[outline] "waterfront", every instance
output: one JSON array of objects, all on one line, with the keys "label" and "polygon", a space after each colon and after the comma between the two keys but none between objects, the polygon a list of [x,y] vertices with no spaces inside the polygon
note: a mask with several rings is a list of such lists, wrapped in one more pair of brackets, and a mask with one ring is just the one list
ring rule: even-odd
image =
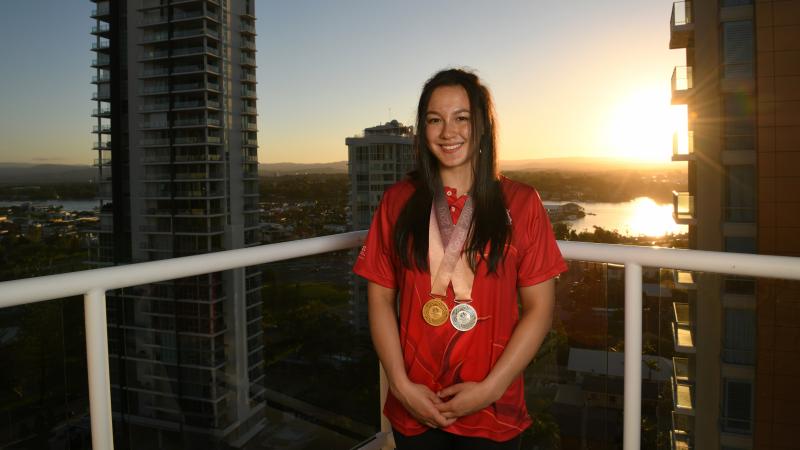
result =
[{"label": "waterfront", "polygon": [[[593,227],[597,226],[610,231],[616,231],[623,235],[636,236],[662,236],[666,234],[682,234],[687,232],[687,226],[675,224],[672,215],[673,206],[669,204],[659,204],[647,197],[640,197],[631,201],[622,203],[608,203],[574,202],[584,208],[587,215],[583,218],[567,222],[574,229],[579,232],[584,230],[593,231]],[[26,203],[31,203],[36,206],[59,205],[66,211],[93,211],[99,203],[95,200],[46,200],[29,202],[15,201],[0,201],[0,207],[16,206]],[[567,202],[559,202],[543,201],[547,205],[559,205]]]},{"label": "waterfront", "polygon": [[19,206],[25,204],[31,204],[37,207],[56,206],[60,206],[66,211],[76,212],[79,211],[93,211],[98,207],[99,203],[97,200],[89,199],[91,200],[47,200],[25,201],[12,201],[0,200],[0,208],[15,206]]},{"label": "waterfront", "polygon": [[[572,228],[579,232],[584,230],[593,231],[593,227],[597,226],[609,231],[616,231],[623,235],[636,236],[649,236],[656,237],[668,234],[682,234],[688,232],[688,226],[676,224],[672,218],[673,204],[659,204],[647,197],[640,197],[631,201],[622,203],[605,203],[573,202],[584,208],[586,216],[576,220],[566,221]],[[547,205],[560,205],[568,202],[557,202],[543,201]]]}]

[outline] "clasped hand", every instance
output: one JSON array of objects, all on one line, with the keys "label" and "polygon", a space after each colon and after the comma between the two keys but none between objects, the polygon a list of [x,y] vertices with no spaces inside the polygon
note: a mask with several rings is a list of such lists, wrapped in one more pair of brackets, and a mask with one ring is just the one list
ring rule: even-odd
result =
[{"label": "clasped hand", "polygon": [[452,385],[436,393],[424,385],[411,383],[395,395],[410,413],[421,423],[432,428],[446,427],[455,422],[457,418],[471,414],[484,408],[499,398],[485,384],[476,382],[465,382]]}]

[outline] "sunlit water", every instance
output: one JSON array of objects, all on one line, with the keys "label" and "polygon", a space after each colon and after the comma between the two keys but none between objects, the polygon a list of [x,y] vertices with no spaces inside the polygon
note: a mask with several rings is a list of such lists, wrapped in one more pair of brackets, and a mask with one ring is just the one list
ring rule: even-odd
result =
[{"label": "sunlit water", "polygon": [[[649,197],[639,197],[629,202],[621,203],[595,203],[575,202],[584,208],[587,215],[583,218],[567,222],[577,231],[593,231],[593,227],[597,226],[610,231],[616,231],[623,235],[638,236],[650,236],[655,237],[667,234],[680,234],[688,232],[688,227],[684,225],[677,225],[672,218],[673,204],[658,204]],[[562,204],[566,202],[544,202],[548,204]]]}]

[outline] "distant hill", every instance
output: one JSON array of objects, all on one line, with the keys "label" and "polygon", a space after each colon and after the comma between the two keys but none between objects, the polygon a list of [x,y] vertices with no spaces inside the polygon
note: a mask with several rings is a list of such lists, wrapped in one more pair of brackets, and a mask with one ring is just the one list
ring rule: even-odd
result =
[{"label": "distant hill", "polygon": [[329,163],[311,163],[309,164],[285,162],[281,163],[273,163],[259,164],[258,175],[265,176],[271,176],[293,174],[328,173],[348,173],[348,165],[347,161],[338,161]]},{"label": "distant hill", "polygon": [[85,182],[95,178],[97,173],[97,169],[87,165],[38,164],[0,163],[0,184],[35,183]]}]

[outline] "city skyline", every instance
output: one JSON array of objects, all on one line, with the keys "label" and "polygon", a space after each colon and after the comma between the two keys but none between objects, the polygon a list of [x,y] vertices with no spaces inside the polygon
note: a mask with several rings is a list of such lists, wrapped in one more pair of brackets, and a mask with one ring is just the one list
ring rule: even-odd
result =
[{"label": "city skyline", "polygon": [[[366,124],[376,125],[395,119],[412,125],[420,87],[429,76],[445,66],[473,67],[494,92],[500,127],[501,159],[510,160],[576,156],[599,156],[667,162],[671,154],[671,134],[685,119],[670,106],[668,76],[673,66],[681,64],[681,52],[670,51],[662,40],[668,29],[662,18],[672,2],[616,2],[612,6],[583,2],[535,6],[516,1],[497,8],[478,2],[412,4],[405,7],[350,2],[347,9],[323,2],[287,3],[258,0],[257,30],[261,163],[344,161],[348,154],[341,138],[359,133]],[[3,71],[0,81],[3,97],[1,162],[91,164],[91,92],[87,30],[92,26],[87,17],[91,2],[82,7],[46,0],[47,8],[40,10],[39,5],[15,4],[4,17],[2,56],[16,64],[14,70]]]}]

